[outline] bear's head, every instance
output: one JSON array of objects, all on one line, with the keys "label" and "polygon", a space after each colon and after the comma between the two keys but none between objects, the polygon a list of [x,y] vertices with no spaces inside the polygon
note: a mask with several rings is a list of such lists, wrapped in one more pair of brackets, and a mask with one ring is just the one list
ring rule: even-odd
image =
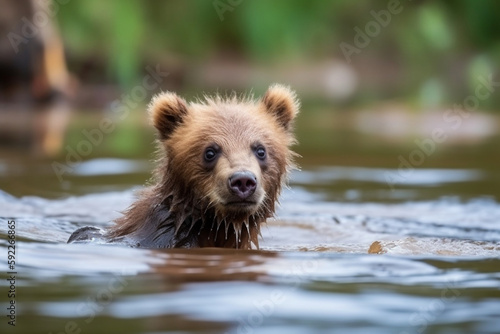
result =
[{"label": "bear's head", "polygon": [[276,202],[282,186],[286,181],[288,171],[293,167],[294,154],[289,147],[296,142],[293,133],[293,121],[299,110],[299,105],[295,93],[287,87],[277,84],[270,87],[261,99],[255,100],[249,97],[240,98],[235,95],[226,98],[218,96],[205,98],[201,101],[189,103],[174,93],[162,93],[154,97],[149,107],[149,111],[152,122],[158,132],[160,148],[163,152],[156,174],[159,184],[164,190],[165,196],[171,196],[171,211],[186,212],[196,207],[201,216],[210,211],[217,223],[232,224],[237,235],[241,232],[242,226],[246,226],[247,232],[251,225],[256,225],[273,215]]}]

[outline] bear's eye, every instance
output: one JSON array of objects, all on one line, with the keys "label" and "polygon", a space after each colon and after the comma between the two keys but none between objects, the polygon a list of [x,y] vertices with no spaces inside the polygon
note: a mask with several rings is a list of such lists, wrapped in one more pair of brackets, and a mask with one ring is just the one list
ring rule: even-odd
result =
[{"label": "bear's eye", "polygon": [[217,154],[217,152],[212,148],[208,148],[205,150],[204,157],[205,161],[207,162],[211,162],[216,158]]},{"label": "bear's eye", "polygon": [[255,150],[255,152],[256,155],[259,159],[264,160],[266,157],[266,151],[264,147],[260,146]]}]

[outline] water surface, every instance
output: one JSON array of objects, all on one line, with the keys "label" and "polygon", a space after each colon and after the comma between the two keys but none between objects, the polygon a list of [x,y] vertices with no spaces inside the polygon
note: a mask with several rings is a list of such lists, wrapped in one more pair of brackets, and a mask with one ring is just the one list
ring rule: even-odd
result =
[{"label": "water surface", "polygon": [[[151,165],[145,159],[93,159],[82,163],[68,179],[72,194],[65,194],[64,184],[51,188],[54,196],[14,196],[6,192],[0,192],[1,234],[2,253],[7,253],[6,223],[9,218],[16,221],[17,244],[17,323],[15,333],[56,333],[78,331],[85,333],[382,333],[496,333],[500,330],[500,207],[494,193],[485,196],[474,192],[456,192],[457,188],[475,189],[485,183],[498,188],[500,178],[497,172],[480,169],[422,169],[415,172],[415,179],[400,183],[392,190],[383,178],[392,169],[349,166],[317,166],[294,172],[290,189],[285,190],[276,216],[262,230],[261,249],[248,251],[219,249],[157,250],[135,249],[120,246],[65,244],[71,232],[80,226],[91,225],[105,227],[133,201],[139,178],[146,180]],[[28,178],[42,178],[50,173],[50,165],[43,161],[24,168],[38,171]],[[1,286],[7,291],[6,262],[2,261]],[[4,176],[16,169],[15,163],[2,163]],[[1,332],[14,332],[4,319],[0,324]],[[5,310],[8,302],[3,293],[1,308]],[[9,190],[8,181],[3,179],[3,189]]]}]

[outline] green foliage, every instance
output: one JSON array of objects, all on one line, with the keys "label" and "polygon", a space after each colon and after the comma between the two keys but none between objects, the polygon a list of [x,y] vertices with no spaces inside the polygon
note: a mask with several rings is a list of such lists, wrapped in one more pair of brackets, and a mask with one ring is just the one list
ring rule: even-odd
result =
[{"label": "green foliage", "polygon": [[[246,60],[269,64],[302,62],[311,63],[326,59],[344,59],[339,44],[343,42],[353,43],[355,26],[363,29],[373,18],[371,12],[388,9],[388,1],[272,0],[174,0],[168,1],[142,0],[75,0],[60,6],[58,18],[65,41],[75,62],[81,62],[91,58],[105,63],[110,78],[126,88],[135,83],[145,64],[164,59],[181,59],[184,64],[199,63],[211,58],[229,54]],[[473,92],[474,73],[495,70],[491,60],[500,58],[500,41],[497,37],[500,26],[500,1],[490,0],[424,1],[401,1],[402,12],[392,16],[391,21],[354,60],[379,59],[397,59],[404,68],[404,80],[393,95],[414,98],[439,83],[440,95],[456,101]],[[227,10],[218,13],[216,3],[224,5]],[[455,82],[457,78],[463,78],[464,85],[460,88]]]},{"label": "green foliage", "polygon": [[115,1],[111,6],[111,11],[115,14],[110,16],[112,19],[110,26],[110,31],[112,37],[109,50],[110,56],[113,60],[110,64],[113,72],[117,74],[119,82],[124,85],[134,83],[136,72],[140,64],[140,53],[138,52],[142,46],[141,39],[144,34],[142,22],[144,21],[143,8],[139,2],[135,1],[120,1],[119,3]]}]

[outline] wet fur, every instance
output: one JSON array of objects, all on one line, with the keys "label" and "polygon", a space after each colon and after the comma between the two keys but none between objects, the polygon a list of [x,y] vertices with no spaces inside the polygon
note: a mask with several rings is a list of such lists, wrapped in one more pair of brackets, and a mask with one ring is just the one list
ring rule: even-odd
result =
[{"label": "wet fur", "polygon": [[[227,97],[206,97],[200,101],[188,104],[185,100],[170,92],[160,94],[153,99],[149,107],[150,118],[158,131],[158,147],[159,157],[153,177],[154,185],[142,192],[138,200],[117,220],[115,225],[104,234],[109,242],[126,242],[135,246],[152,248],[195,247],[217,247],[250,249],[253,245],[258,248],[258,238],[261,224],[274,214],[275,206],[282,187],[286,183],[288,171],[294,166],[293,161],[294,154],[289,147],[296,142],[292,133],[294,119],[299,109],[299,104],[294,93],[289,88],[274,84],[259,101],[250,97],[240,98],[235,95]],[[255,195],[262,199],[255,209],[229,210],[221,203],[229,196],[224,183],[229,172],[243,168],[251,170],[257,174],[261,192]],[[220,146],[223,155],[211,169],[199,162],[207,143],[215,142]],[[254,142],[263,144],[268,152],[265,163],[260,161],[246,151]]]}]

